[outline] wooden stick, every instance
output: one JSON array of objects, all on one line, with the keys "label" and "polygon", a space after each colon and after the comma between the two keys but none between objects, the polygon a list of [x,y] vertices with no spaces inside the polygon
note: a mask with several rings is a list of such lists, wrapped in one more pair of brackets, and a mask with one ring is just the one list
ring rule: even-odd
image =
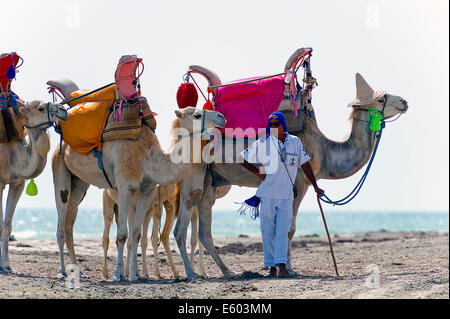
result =
[{"label": "wooden stick", "polygon": [[324,213],[323,212],[322,206],[320,202],[320,195],[318,195],[317,198],[318,203],[321,213],[325,228],[328,239],[329,244],[332,257],[333,260],[336,273],[336,274],[339,278],[338,268],[337,267],[336,261],[333,250],[331,239],[328,229]]}]

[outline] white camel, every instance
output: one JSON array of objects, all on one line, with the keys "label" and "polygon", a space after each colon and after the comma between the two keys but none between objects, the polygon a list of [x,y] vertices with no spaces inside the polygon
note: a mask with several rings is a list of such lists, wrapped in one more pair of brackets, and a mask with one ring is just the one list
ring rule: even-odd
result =
[{"label": "white camel", "polygon": [[[12,229],[12,221],[16,206],[24,188],[26,178],[34,178],[40,175],[45,167],[47,160],[47,154],[50,148],[50,138],[46,131],[55,121],[67,119],[68,114],[62,105],[35,100],[28,102],[24,105],[19,102],[17,118],[22,128],[27,127],[27,132],[28,138],[14,142],[6,143],[0,143],[0,234],[3,243],[0,255],[0,273],[12,272],[9,259],[8,244]],[[3,219],[3,210],[2,203],[3,191],[6,185],[9,185],[9,189],[6,206],[5,216]]]},{"label": "white camel", "polygon": [[[128,236],[127,221],[130,214],[136,209],[134,226],[130,229],[132,244],[130,275],[130,281],[138,280],[140,276],[137,267],[137,246],[142,234],[142,223],[151,203],[156,184],[169,185],[181,181],[180,211],[175,230],[175,235],[184,263],[189,263],[186,247],[186,231],[193,208],[201,197],[206,164],[194,162],[194,156],[199,158],[199,154],[193,154],[194,144],[201,134],[196,134],[195,125],[202,123],[202,131],[216,127],[223,127],[226,122],[224,118],[218,111],[202,111],[192,107],[174,111],[176,115],[171,131],[176,132],[182,127],[187,134],[176,134],[173,138],[173,153],[166,153],[161,149],[157,138],[153,131],[143,124],[136,141],[126,140],[105,141],[103,145],[103,166],[112,186],[118,193],[119,222],[118,237],[118,254],[114,280],[126,280],[123,262],[124,246]],[[76,264],[75,254],[73,246],[73,225],[75,221],[78,206],[91,183],[99,188],[110,189],[103,173],[98,167],[97,159],[93,154],[85,155],[79,154],[68,145],[62,143],[61,156],[59,147],[55,150],[52,160],[52,167],[58,218],[57,240],[59,248],[60,262],[59,276],[66,276],[63,249],[66,242],[72,264]],[[175,163],[171,159],[171,155],[176,156],[180,150],[174,146],[186,140],[191,156],[188,162]],[[72,91],[63,91],[66,99]]]}]

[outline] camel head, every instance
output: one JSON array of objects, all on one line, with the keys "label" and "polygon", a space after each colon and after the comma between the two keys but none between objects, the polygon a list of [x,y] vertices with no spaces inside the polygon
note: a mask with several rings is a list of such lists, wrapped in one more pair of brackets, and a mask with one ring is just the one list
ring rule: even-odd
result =
[{"label": "camel head", "polygon": [[378,111],[382,111],[384,106],[384,118],[387,119],[392,117],[406,112],[408,108],[408,104],[406,100],[399,96],[388,94],[384,91],[374,91],[361,75],[358,72],[356,75],[356,86],[357,90],[356,99],[350,102],[349,106],[353,107],[354,110],[363,109],[367,109],[370,107]]},{"label": "camel head", "polygon": [[60,120],[64,121],[68,118],[68,114],[66,110],[62,105],[55,103],[47,102],[49,103],[38,100],[34,100],[29,102],[28,102],[23,106],[19,108],[19,112],[24,116],[25,120],[25,125],[31,127],[38,127],[44,129],[50,127],[53,122]]},{"label": "camel head", "polygon": [[226,119],[220,112],[207,110],[202,111],[194,107],[186,107],[186,108],[175,110],[175,113],[177,118],[178,126],[187,130],[191,133],[200,130],[205,130],[212,129],[216,127],[224,127],[226,123]]}]

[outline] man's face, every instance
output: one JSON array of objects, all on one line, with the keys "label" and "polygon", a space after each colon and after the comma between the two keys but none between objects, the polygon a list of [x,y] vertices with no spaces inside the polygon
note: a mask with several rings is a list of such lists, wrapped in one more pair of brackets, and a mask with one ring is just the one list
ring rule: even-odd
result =
[{"label": "man's face", "polygon": [[271,119],[269,122],[269,127],[271,134],[272,134],[277,138],[281,137],[284,131],[281,122],[276,119]]}]

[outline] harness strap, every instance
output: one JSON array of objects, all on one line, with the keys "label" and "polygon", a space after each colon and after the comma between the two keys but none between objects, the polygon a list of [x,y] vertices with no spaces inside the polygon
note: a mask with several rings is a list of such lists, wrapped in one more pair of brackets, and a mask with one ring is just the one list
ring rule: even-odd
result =
[{"label": "harness strap", "polygon": [[99,169],[102,171],[105,178],[109,186],[113,189],[115,189],[114,188],[111,183],[107,175],[103,165],[102,154],[103,153],[96,150],[98,149],[93,149],[92,152],[97,158],[98,162]]}]

